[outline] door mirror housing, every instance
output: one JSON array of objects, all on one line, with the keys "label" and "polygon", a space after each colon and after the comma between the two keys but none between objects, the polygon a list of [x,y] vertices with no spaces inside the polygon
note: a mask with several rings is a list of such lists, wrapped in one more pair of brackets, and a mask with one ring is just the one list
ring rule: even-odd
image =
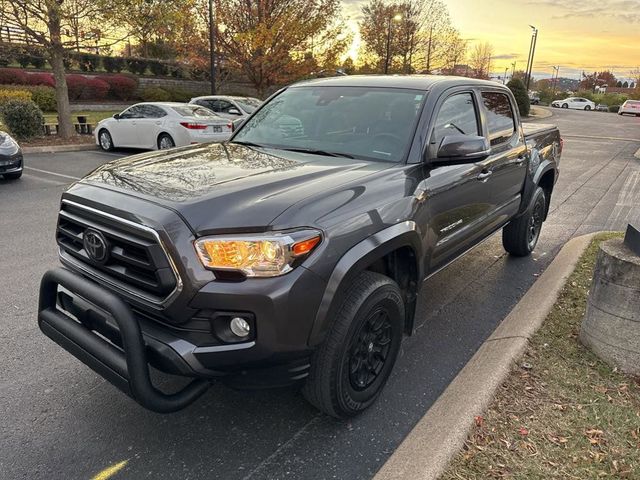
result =
[{"label": "door mirror housing", "polygon": [[236,108],[230,108],[227,113],[233,115],[241,115],[241,112]]},{"label": "door mirror housing", "polygon": [[437,152],[436,158],[431,160],[431,163],[470,163],[482,160],[488,157],[491,151],[490,143],[484,136],[460,135],[446,135],[442,140]]},{"label": "door mirror housing", "polygon": [[240,118],[232,121],[232,131],[234,132],[240,128],[245,121],[245,119],[244,118]]},{"label": "door mirror housing", "polygon": [[113,115],[113,118],[117,120],[121,119],[120,118],[120,114],[118,113],[117,113]]}]

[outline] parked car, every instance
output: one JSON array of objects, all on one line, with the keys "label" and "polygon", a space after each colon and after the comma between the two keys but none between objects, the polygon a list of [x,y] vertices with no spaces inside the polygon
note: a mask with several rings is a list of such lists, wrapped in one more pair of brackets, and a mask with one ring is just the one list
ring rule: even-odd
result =
[{"label": "parked car", "polygon": [[640,100],[626,100],[622,105],[618,111],[619,115],[629,114],[633,115],[640,116]]},{"label": "parked car", "polygon": [[604,104],[598,104],[595,109],[597,110],[595,111],[609,112],[609,106]]},{"label": "parked car", "polygon": [[579,97],[569,97],[563,100],[556,100],[551,103],[552,107],[571,109],[587,110],[587,111],[595,109],[595,103],[585,98]]},{"label": "parked car", "polygon": [[165,149],[174,147],[206,142],[219,142],[227,140],[232,132],[231,122],[200,106],[183,103],[165,102],[146,102],[133,105],[121,113],[100,121],[97,125],[94,132],[96,143],[104,150],[108,151],[118,147],[149,149]]},{"label": "parked car", "polygon": [[529,96],[531,106],[532,105],[537,105],[540,103],[540,99],[539,95],[534,93],[530,93]]},{"label": "parked car", "polygon": [[[63,267],[46,272],[41,283],[38,322],[43,332],[148,409],[166,413],[184,408],[204,393],[215,377],[237,388],[302,384],[305,397],[321,411],[340,418],[354,415],[373,404],[393,369],[404,335],[412,334],[418,293],[423,281],[501,229],[504,249],[514,256],[529,256],[538,242],[556,181],[563,142],[556,126],[521,123],[515,98],[508,88],[495,82],[440,76],[346,76],[307,81],[284,88],[238,129],[229,142],[195,146],[178,151],[146,153],[104,164],[63,193],[56,236]],[[153,387],[148,366],[193,379],[183,389],[169,395]]]},{"label": "parked car", "polygon": [[7,180],[15,180],[21,178],[23,171],[23,156],[22,151],[18,143],[6,132],[0,131],[0,175],[4,177]]},{"label": "parked car", "polygon": [[263,102],[256,98],[250,97],[211,95],[213,96],[204,96],[192,98],[189,103],[199,105],[208,108],[217,114],[224,118],[235,120],[239,118],[245,118],[254,112]]}]

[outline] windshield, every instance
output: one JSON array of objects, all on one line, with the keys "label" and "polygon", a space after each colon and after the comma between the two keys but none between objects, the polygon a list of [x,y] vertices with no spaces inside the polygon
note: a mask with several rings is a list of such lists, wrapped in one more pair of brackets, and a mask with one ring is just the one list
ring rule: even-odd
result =
[{"label": "windshield", "polygon": [[411,141],[417,117],[426,93],[422,91],[406,89],[351,87],[323,87],[311,86],[290,88],[273,99],[243,125],[232,141],[280,149],[302,150],[320,154],[397,162],[401,160]]},{"label": "windshield", "polygon": [[175,106],[171,107],[175,112],[182,116],[191,117],[199,117],[218,118],[220,117],[210,110],[204,107],[193,105],[185,105],[181,106]]},{"label": "windshield", "polygon": [[252,113],[260,106],[262,102],[258,99],[247,97],[249,98],[236,98],[235,100],[246,113]]}]

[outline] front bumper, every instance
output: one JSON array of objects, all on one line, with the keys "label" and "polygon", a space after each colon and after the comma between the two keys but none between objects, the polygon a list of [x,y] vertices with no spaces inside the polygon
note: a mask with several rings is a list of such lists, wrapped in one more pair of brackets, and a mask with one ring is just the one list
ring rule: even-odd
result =
[{"label": "front bumper", "polygon": [[23,170],[23,157],[21,153],[9,156],[4,155],[0,155],[0,175],[7,173],[17,173]]},{"label": "front bumper", "polygon": [[[207,389],[210,380],[217,378],[234,387],[257,388],[289,385],[307,378],[310,366],[310,351],[307,341],[317,307],[324,285],[319,276],[301,267],[288,275],[261,282],[221,283],[213,282],[205,286],[191,301],[191,306],[199,310],[201,319],[175,326],[154,317],[127,303],[119,296],[79,274],[60,267],[46,273],[41,284],[38,320],[41,330],[57,343],[146,408],[159,412],[170,412],[183,408],[195,400]],[[248,312],[254,317],[255,335],[245,342],[223,342],[213,334],[216,316],[225,312]],[[153,387],[149,379],[149,365],[167,373],[194,378],[188,387],[174,395],[166,395]],[[203,328],[203,318],[209,318],[209,329]]]}]

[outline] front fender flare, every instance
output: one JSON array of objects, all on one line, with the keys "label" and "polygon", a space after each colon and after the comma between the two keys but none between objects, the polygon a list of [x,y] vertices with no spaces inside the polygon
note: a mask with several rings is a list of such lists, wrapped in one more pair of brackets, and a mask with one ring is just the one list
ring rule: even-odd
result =
[{"label": "front fender flare", "polygon": [[[420,236],[415,221],[405,221],[382,230],[358,243],[345,253],[337,263],[329,279],[314,321],[308,342],[310,346],[316,346],[323,341],[331,325],[332,311],[341,303],[341,294],[352,279],[360,272],[364,270],[376,260],[381,258],[399,248],[406,247],[412,248],[415,253],[417,274],[416,284],[418,289],[424,276],[421,258],[423,258]],[[409,315],[413,316],[414,309],[410,305],[407,310]]]}]

